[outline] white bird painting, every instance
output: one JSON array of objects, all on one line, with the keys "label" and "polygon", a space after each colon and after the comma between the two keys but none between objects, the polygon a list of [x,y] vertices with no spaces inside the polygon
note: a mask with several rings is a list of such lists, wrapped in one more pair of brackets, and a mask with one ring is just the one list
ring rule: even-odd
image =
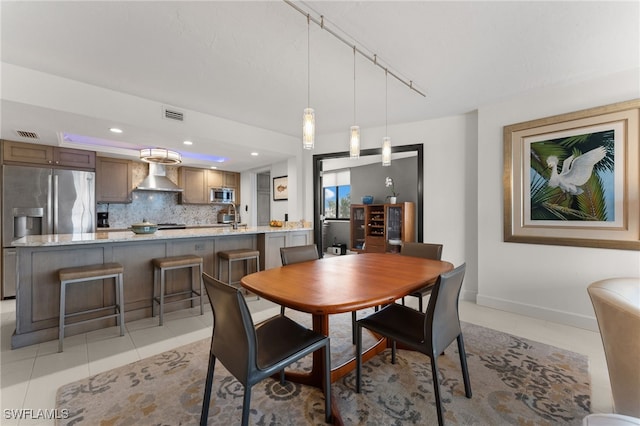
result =
[{"label": "white bird painting", "polygon": [[572,155],[565,159],[562,166],[562,171],[558,174],[557,168],[559,159],[555,156],[549,156],[547,159],[547,165],[552,169],[550,178],[547,185],[552,188],[559,187],[565,194],[578,195],[584,192],[581,186],[587,182],[593,171],[594,166],[606,156],[606,152],[605,147],[601,146],[576,157]]}]

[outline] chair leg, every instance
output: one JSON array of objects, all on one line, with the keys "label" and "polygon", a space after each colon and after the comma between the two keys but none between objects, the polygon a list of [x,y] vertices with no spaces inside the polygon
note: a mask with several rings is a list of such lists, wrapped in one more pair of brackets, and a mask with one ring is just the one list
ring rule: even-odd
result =
[{"label": "chair leg", "polygon": [[66,287],[66,283],[62,281],[60,289],[60,297],[59,328],[59,332],[58,353],[63,352],[63,346],[65,322],[65,315],[66,307],[65,309]]},{"label": "chair leg", "polygon": [[402,297],[402,305],[405,306],[405,297]]},{"label": "chair leg", "polygon": [[283,306],[281,306],[280,313],[281,316],[284,316],[285,312],[285,307]]},{"label": "chair leg", "polygon": [[247,426],[248,424],[250,410],[251,390],[251,386],[247,384],[246,386],[245,384],[243,403],[242,420],[241,425],[243,426]]},{"label": "chair leg", "polygon": [[118,274],[116,281],[116,286],[118,290],[116,296],[118,299],[117,303],[118,305],[119,316],[116,318],[119,318],[120,332],[120,336],[124,336],[125,332],[124,304],[124,299],[123,278],[123,274]]},{"label": "chair leg", "polygon": [[440,394],[440,389],[439,384],[437,364],[435,352],[430,355],[431,361],[432,374],[433,378],[434,394],[436,405],[438,421],[439,426],[443,426],[444,422],[442,410],[442,404]]},{"label": "chair leg", "polygon": [[423,297],[421,294],[419,297],[419,311],[422,312],[423,312]]},{"label": "chair leg", "polygon": [[360,393],[361,391],[362,355],[362,327],[356,323],[356,393]]},{"label": "chair leg", "polygon": [[471,398],[472,394],[469,377],[467,364],[466,355],[462,333],[457,338],[458,348],[463,376],[463,379],[465,387],[465,395],[467,398]]},{"label": "chair leg", "polygon": [[324,356],[324,382],[325,404],[325,419],[327,423],[331,423],[332,418],[331,403],[331,364],[330,345],[328,341],[323,350]]},{"label": "chair leg", "polygon": [[200,426],[206,426],[207,424],[209,407],[211,395],[212,382],[213,380],[216,357],[210,352],[208,368],[206,379],[201,413]]},{"label": "chair leg", "polygon": [[352,344],[356,345],[356,323],[357,319],[356,315],[356,311],[352,311],[351,315],[352,319]]},{"label": "chair leg", "polygon": [[393,340],[392,343],[392,364],[396,365],[396,360],[397,344],[395,340]]}]

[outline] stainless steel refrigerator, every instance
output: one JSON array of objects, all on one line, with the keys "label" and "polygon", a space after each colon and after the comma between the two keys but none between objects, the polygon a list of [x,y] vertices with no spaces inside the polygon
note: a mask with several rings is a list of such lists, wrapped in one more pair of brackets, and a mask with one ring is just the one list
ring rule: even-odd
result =
[{"label": "stainless steel refrigerator", "polygon": [[95,172],[21,166],[3,165],[3,214],[2,218],[3,250],[3,272],[2,281],[4,298],[15,296],[16,284],[16,251],[12,244],[13,240],[29,235],[64,234],[95,232]]}]

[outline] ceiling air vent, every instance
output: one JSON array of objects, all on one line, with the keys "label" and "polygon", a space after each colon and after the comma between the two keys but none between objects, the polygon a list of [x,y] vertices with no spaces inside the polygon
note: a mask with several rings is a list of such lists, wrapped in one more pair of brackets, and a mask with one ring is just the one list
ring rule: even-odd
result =
[{"label": "ceiling air vent", "polygon": [[184,114],[181,112],[175,110],[171,110],[166,108],[163,108],[164,116],[167,120],[168,119],[179,121],[184,121]]},{"label": "ceiling air vent", "polygon": [[16,130],[16,132],[20,137],[34,139],[39,139],[39,137],[37,133],[33,132],[20,130]]}]

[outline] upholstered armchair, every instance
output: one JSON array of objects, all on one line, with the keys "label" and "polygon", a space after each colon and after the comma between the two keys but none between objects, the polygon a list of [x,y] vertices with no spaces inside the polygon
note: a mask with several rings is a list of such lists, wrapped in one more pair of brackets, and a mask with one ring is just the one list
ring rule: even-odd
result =
[{"label": "upholstered armchair", "polygon": [[622,415],[640,418],[640,278],[614,278],[594,282],[587,288],[594,308],[603,343],[611,386],[615,413]]}]

